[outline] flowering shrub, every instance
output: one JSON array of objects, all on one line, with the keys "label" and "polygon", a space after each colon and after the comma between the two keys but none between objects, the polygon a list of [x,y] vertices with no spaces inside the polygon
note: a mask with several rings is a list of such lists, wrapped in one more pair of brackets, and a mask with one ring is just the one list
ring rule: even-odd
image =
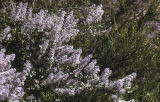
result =
[{"label": "flowering shrub", "polygon": [[13,61],[15,57],[15,54],[7,55],[5,55],[5,49],[1,49],[0,54],[0,90],[1,88],[0,93],[0,100],[7,100],[16,101],[20,101],[25,93],[23,88],[24,84],[25,79],[26,81],[26,75],[27,77],[29,73],[31,68],[31,65],[29,61],[26,61],[25,65],[24,63],[24,70],[21,72],[16,72],[16,69],[15,68],[11,68],[11,61]]},{"label": "flowering shrub", "polygon": [[56,43],[58,42],[60,44],[65,41],[66,42],[68,42],[70,39],[75,37],[79,31],[78,29],[74,29],[78,21],[78,19],[74,19],[73,11],[70,12],[69,15],[67,15],[66,19],[64,19],[66,12],[64,11],[63,10],[60,16],[58,16],[54,14],[48,14],[48,10],[40,10],[40,12],[35,14],[32,13],[32,8],[26,8],[28,7],[28,3],[19,3],[18,6],[15,6],[15,4],[12,8],[11,15],[11,19],[15,20],[16,21],[21,21],[22,23],[22,24],[27,31],[32,32],[36,29],[34,28],[38,28],[38,32],[43,32],[48,36],[50,40],[52,40]]},{"label": "flowering shrub", "polygon": [[[40,48],[39,55],[36,62],[32,61],[33,67],[38,66],[40,62],[44,60],[48,62],[48,67],[46,70],[48,73],[48,77],[40,79],[31,79],[37,81],[40,85],[44,86],[48,86],[52,88],[55,93],[64,95],[75,96],[76,94],[80,94],[83,90],[92,90],[95,88],[102,88],[113,91],[117,96],[119,92],[120,93],[124,94],[127,90],[131,88],[131,81],[136,77],[136,73],[134,73],[121,79],[116,80],[112,81],[109,80],[109,76],[111,75],[111,71],[108,67],[103,71],[101,75],[99,74],[100,70],[98,65],[96,65],[97,61],[92,59],[91,61],[92,55],[88,55],[87,57],[83,58],[81,57],[82,51],[81,49],[76,49],[78,50],[73,49],[73,46],[65,44],[67,42],[72,38],[76,36],[79,30],[74,28],[78,22],[78,19],[74,19],[73,11],[71,11],[65,19],[65,13],[63,10],[60,16],[54,14],[52,15],[48,14],[48,10],[40,10],[40,12],[35,14],[32,13],[32,8],[28,8],[28,3],[20,3],[16,6],[15,4],[12,8],[10,18],[16,22],[20,21],[25,30],[26,33],[33,33],[36,28],[38,29],[38,32],[42,32],[48,39],[44,41],[43,45],[39,45]],[[35,68],[30,74],[31,65],[28,60],[24,65],[24,70],[21,72],[16,72],[15,68],[10,69],[11,67],[11,61],[13,61],[15,56],[14,54],[5,56],[5,51],[3,48],[1,51],[1,81],[0,79],[1,84],[0,88],[2,89],[0,92],[1,100],[8,100],[6,99],[20,101],[25,93],[23,87],[25,83],[26,76],[37,76],[42,77],[37,72]],[[89,14],[87,21],[91,23],[100,20],[103,13],[102,9],[100,13],[96,13],[91,21],[88,20],[91,15],[94,11],[92,9],[90,15]],[[10,31],[10,27],[8,27],[1,33],[1,41],[7,37],[9,38],[11,34],[7,35]],[[97,12],[103,6],[101,5],[97,7]],[[42,68],[46,66],[45,61],[44,65],[42,64]],[[37,74],[31,74],[35,72]],[[45,72],[45,70],[42,71]]]},{"label": "flowering shrub", "polygon": [[[109,46],[105,45],[115,53],[119,50],[114,51],[114,47],[113,50],[110,45],[114,45],[117,40],[117,37],[121,38],[125,38],[127,30],[125,29],[123,34],[116,34],[117,32],[121,32],[122,29],[118,29],[119,24],[114,27],[112,19],[108,18],[112,21],[108,23],[110,27],[109,28],[104,25],[107,25],[103,22],[102,15],[107,16],[104,15],[106,6],[103,5],[104,10],[101,3],[97,6],[94,4],[86,9],[86,16],[85,20],[77,16],[73,11],[69,12],[61,10],[62,13],[54,14],[48,10],[41,9],[39,12],[33,11],[36,9],[29,7],[29,3],[19,3],[18,5],[12,4],[8,17],[9,23],[5,23],[10,25],[1,32],[0,39],[1,48],[0,57],[1,55],[0,64],[1,69],[0,72],[0,90],[0,100],[20,101],[69,101],[82,95],[82,96],[86,95],[83,93],[91,94],[88,92],[95,92],[99,93],[99,90],[103,90],[103,94],[99,95],[100,99],[103,98],[100,96],[107,97],[110,101],[119,102],[124,101],[126,93],[130,93],[138,87],[134,87],[132,91],[131,82],[136,78],[137,74],[133,72],[137,70],[136,69],[131,72],[127,72],[127,74],[119,73],[124,76],[116,76],[112,77],[112,75],[115,75],[115,69],[111,67],[113,70],[113,74],[110,68],[103,68],[102,65],[98,66],[100,59],[96,60],[94,54],[97,49],[93,49],[91,54],[87,53],[80,48],[70,44],[71,39],[73,42],[79,33],[87,32],[95,35],[90,37],[88,41],[90,43],[92,42],[92,38],[95,38],[92,44],[86,48],[88,48],[97,44],[96,41],[100,39],[99,37],[103,37],[107,43],[110,42]],[[122,8],[121,1],[113,0],[111,4],[113,4],[120,8],[113,8],[117,14]],[[111,32],[114,32],[115,38],[110,35],[106,35]],[[131,36],[129,32],[128,36],[135,39],[135,36]],[[24,67],[22,71],[21,64],[24,64]],[[126,45],[130,44],[130,39],[129,39]],[[104,37],[101,33],[107,33]],[[134,102],[134,99],[133,99],[128,102]],[[80,38],[82,41],[80,42],[87,41]],[[132,50],[136,47],[131,46]],[[134,44],[137,41],[133,39]],[[50,98],[45,100],[44,97]],[[87,35],[83,34],[84,38]],[[79,27],[83,25],[82,29]],[[111,39],[108,41],[107,37]],[[104,50],[102,53],[106,54]],[[14,52],[16,54],[9,54]],[[145,13],[141,16],[143,16],[147,13]],[[84,23],[81,25],[82,21]],[[63,3],[64,1],[59,2]],[[114,31],[113,29],[117,29]],[[20,45],[20,47],[16,47]],[[126,98],[128,100],[130,99]]]},{"label": "flowering shrub", "polygon": [[[73,50],[73,47],[68,45],[64,45],[66,46],[61,46],[58,50],[59,53],[55,57],[58,67],[53,67],[55,71],[49,75],[47,79],[47,83],[49,84],[53,84],[54,87],[61,87],[59,88],[55,88],[55,92],[58,93],[64,94],[75,95],[76,93],[80,93],[82,90],[87,89],[91,90],[94,88],[98,88],[102,87],[112,91],[114,90],[121,93],[125,93],[126,89],[130,89],[131,87],[131,81],[136,77],[136,73],[134,73],[122,79],[120,79],[116,81],[111,81],[108,79],[111,74],[111,69],[110,71],[107,67],[102,74],[102,75],[99,76],[99,70],[100,72],[99,66],[96,65],[96,60],[89,61],[91,60],[92,55],[89,55],[83,59],[80,56],[82,52],[81,49],[75,50]],[[73,71],[66,68],[67,67],[70,67],[68,66],[74,67]],[[62,66],[67,66],[65,67],[64,68],[66,69],[61,69],[64,67],[60,67]],[[58,83],[58,85],[55,84]],[[69,57],[67,56],[70,55]]]}]

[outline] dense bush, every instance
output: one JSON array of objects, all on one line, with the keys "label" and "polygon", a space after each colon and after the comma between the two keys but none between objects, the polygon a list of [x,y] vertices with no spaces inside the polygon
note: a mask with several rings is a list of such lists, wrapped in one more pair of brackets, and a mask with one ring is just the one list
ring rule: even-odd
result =
[{"label": "dense bush", "polygon": [[153,101],[157,102],[160,98],[160,54],[160,28],[159,1],[155,0],[97,0],[36,0],[32,1],[22,0],[8,0],[4,1],[0,1],[0,46],[1,50],[0,69],[0,100],[5,101],[9,100],[14,101],[43,101],[50,102],[54,101],[69,102],[95,102],[108,102],[112,101],[119,102],[126,100],[130,102],[138,101],[147,102]]}]

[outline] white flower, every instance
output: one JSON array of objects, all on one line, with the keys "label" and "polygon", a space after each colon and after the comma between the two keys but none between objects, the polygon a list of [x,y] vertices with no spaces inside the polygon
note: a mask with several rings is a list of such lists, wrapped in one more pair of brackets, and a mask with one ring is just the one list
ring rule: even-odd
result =
[{"label": "white flower", "polygon": [[102,5],[100,5],[96,7],[94,3],[92,6],[88,8],[88,13],[86,21],[88,24],[93,23],[94,23],[101,20],[102,18],[102,14],[103,16],[104,10],[102,9]]}]

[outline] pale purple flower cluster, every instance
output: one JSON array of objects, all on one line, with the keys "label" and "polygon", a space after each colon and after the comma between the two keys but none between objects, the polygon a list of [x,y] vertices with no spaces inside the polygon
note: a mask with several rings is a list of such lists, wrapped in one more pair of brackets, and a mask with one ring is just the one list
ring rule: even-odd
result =
[{"label": "pale purple flower cluster", "polygon": [[52,48],[51,47],[49,54],[50,58],[49,56],[49,59],[52,64],[54,61],[55,50]]},{"label": "pale purple flower cluster", "polygon": [[[74,66],[74,64],[76,64],[80,63],[79,58],[80,60],[80,56],[82,52],[82,50],[80,49],[75,50],[74,51],[73,46],[66,45],[62,46],[58,48],[59,52],[57,56],[56,55],[57,63],[61,65],[63,64],[64,65],[70,65]],[[73,54],[69,57],[66,55],[70,54],[71,53]]]},{"label": "pale purple flower cluster", "polygon": [[61,71],[60,71],[54,75],[53,73],[50,73],[48,77],[47,82],[49,84],[58,82],[62,81],[62,82],[66,80],[67,80],[67,79],[69,76],[68,72],[67,74],[65,74]]},{"label": "pale purple flower cluster", "polygon": [[48,10],[39,10],[41,11],[35,14],[32,14],[32,8],[27,9],[28,5],[28,3],[19,3],[19,5],[17,6],[14,5],[11,12],[11,19],[15,20],[16,21],[20,21],[22,22],[24,27],[31,32],[34,31],[35,28],[38,28],[38,31],[41,32],[45,32],[46,35],[49,36],[50,40],[54,41],[56,43],[60,44],[64,42],[67,42],[71,39],[69,38],[73,38],[78,34],[79,30],[77,29],[75,29],[75,27],[79,20],[74,18],[73,11],[72,11],[66,16],[66,20],[65,18],[66,12],[64,11],[58,16],[54,14],[50,14],[49,15]]},{"label": "pale purple flower cluster", "polygon": [[[55,51],[56,55],[54,55],[55,61],[56,64],[57,62],[58,67],[56,67],[56,71],[52,71],[54,72],[50,74],[46,80],[46,83],[51,86],[53,85],[55,89],[55,92],[61,94],[66,94],[71,95],[80,94],[84,89],[88,89],[91,90],[94,88],[103,88],[109,90],[111,90],[116,93],[120,93],[124,94],[126,91],[127,90],[131,88],[131,81],[136,77],[136,73],[133,73],[121,79],[115,80],[113,81],[109,80],[109,77],[112,73],[112,71],[107,68],[103,71],[101,75],[99,75],[100,70],[96,60],[91,60],[92,56],[93,55],[89,55],[83,59],[81,56],[82,52],[82,50],[80,49],[75,50],[74,51],[73,46],[67,45],[66,45],[58,47]],[[74,67],[74,69],[69,69],[70,67]],[[54,70],[55,66],[51,69]],[[86,81],[82,81],[82,79],[84,80]]]},{"label": "pale purple flower cluster", "polygon": [[135,77],[136,79],[136,73],[133,73],[121,79],[116,80],[114,81],[110,81],[107,86],[104,86],[110,89],[115,88],[116,88],[116,91],[121,92],[119,93],[123,94],[127,91],[125,90],[131,89],[131,80],[132,82]]},{"label": "pale purple flower cluster", "polygon": [[23,5],[23,3],[19,3],[18,6],[13,5],[12,7],[11,14],[12,19],[16,21],[24,21],[26,18],[27,9],[28,3],[24,3]]},{"label": "pale purple flower cluster", "polygon": [[40,52],[39,59],[41,59],[42,55],[45,54],[49,44],[49,40],[45,40],[43,44],[38,46],[40,47]]},{"label": "pale purple flower cluster", "polygon": [[70,89],[68,88],[56,88],[55,91],[56,93],[63,94],[70,94],[68,95],[73,96],[77,93],[75,93],[75,88]]},{"label": "pale purple flower cluster", "polygon": [[0,54],[0,100],[6,100],[10,99],[8,100],[19,102],[22,98],[25,92],[24,92],[23,88],[24,82],[26,78],[26,77],[29,73],[31,68],[31,65],[29,61],[26,62],[24,68],[25,69],[21,72],[16,72],[16,69],[15,68],[11,68],[11,62],[14,60],[15,56],[14,54],[9,55],[5,55],[5,49],[1,49]]},{"label": "pale purple flower cluster", "polygon": [[65,42],[71,41],[69,40],[73,38],[78,34],[79,30],[74,28],[76,27],[76,23],[77,24],[79,20],[74,18],[73,12],[72,10],[66,18],[65,20],[64,17],[66,13],[63,11],[62,12],[60,17],[59,17],[55,15],[55,17],[52,17],[55,19],[52,25],[52,27],[51,31],[47,32],[44,32],[48,35],[49,35],[50,40],[51,40],[58,44],[59,45],[64,43]]},{"label": "pale purple flower cluster", "polygon": [[13,36],[9,33],[10,31],[10,27],[9,26],[5,28],[1,34],[0,32],[0,42],[4,39],[8,40]]},{"label": "pale purple flower cluster", "polygon": [[39,45],[40,49],[40,53],[43,54],[45,53],[47,48],[48,48],[49,42],[49,40],[45,40],[47,41],[43,41],[45,42],[41,45]]},{"label": "pale purple flower cluster", "polygon": [[98,21],[101,21],[104,11],[102,8],[104,6],[100,5],[96,6],[94,3],[91,7],[89,7],[87,11],[88,11],[88,16],[87,14],[86,22],[89,24],[94,23]]},{"label": "pale purple flower cluster", "polygon": [[127,101],[123,100],[116,95],[112,94],[111,97],[112,98],[114,102],[135,102],[135,100],[134,99]]}]

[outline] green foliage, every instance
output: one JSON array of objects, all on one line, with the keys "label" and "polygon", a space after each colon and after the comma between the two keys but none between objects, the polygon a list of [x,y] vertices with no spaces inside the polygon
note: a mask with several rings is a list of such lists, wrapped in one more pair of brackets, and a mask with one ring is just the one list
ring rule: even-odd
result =
[{"label": "green foliage", "polygon": [[[150,42],[154,39],[147,38],[146,32],[145,34],[144,31],[138,32],[137,33],[135,24],[129,23],[132,25],[126,25],[130,28],[127,28],[126,26],[122,29],[121,33],[117,32],[114,28],[111,32],[105,35],[92,37],[92,35],[86,34],[84,38],[84,35],[80,35],[73,41],[70,43],[81,48],[82,46],[83,52],[87,53],[93,53],[94,57],[98,60],[98,62],[101,67],[101,68],[105,68],[105,66],[111,68],[114,73],[112,77],[110,77],[114,79],[117,75],[121,77],[126,75],[132,72],[134,72],[138,73],[138,76],[136,82],[135,80],[135,85],[139,84],[138,85],[138,87],[134,92],[135,95],[128,95],[128,97],[131,97],[140,101],[144,101],[144,100],[148,102],[146,99],[148,92],[151,93],[157,93],[157,95],[156,96],[150,96],[151,99],[151,97],[155,97],[156,101],[158,97],[159,81],[158,83],[159,77],[159,51],[153,47],[155,47],[155,45]],[[143,97],[142,95],[143,92]]]}]

